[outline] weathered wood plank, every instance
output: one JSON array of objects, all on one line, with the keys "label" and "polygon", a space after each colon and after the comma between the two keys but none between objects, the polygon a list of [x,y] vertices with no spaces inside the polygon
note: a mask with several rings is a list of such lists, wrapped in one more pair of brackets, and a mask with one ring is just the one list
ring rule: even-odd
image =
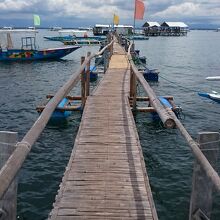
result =
[{"label": "weathered wood plank", "polygon": [[157,216],[155,213],[149,183],[146,174],[144,162],[134,120],[131,112],[128,98],[130,85],[129,66],[125,53],[119,45],[115,43],[117,53],[113,55],[110,61],[109,68],[106,73],[98,88],[95,89],[92,95],[87,98],[79,131],[76,138],[74,148],[59,190],[53,210],[50,215],[50,219],[62,220],[75,219],[109,219],[133,219],[157,220]]}]

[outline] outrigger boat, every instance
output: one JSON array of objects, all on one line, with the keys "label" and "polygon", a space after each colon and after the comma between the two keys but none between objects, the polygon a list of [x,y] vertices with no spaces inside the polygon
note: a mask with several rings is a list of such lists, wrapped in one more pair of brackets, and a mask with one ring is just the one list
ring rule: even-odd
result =
[{"label": "outrigger boat", "polygon": [[[53,120],[64,120],[68,118],[72,113],[74,111],[80,111],[81,109],[81,104],[77,103],[78,102],[76,101],[81,99],[78,97],[66,96],[68,97],[63,98],[53,113],[50,119]],[[47,98],[43,103],[36,107],[36,109],[39,114],[43,111],[48,102],[53,98],[53,95],[47,95],[46,98]]]},{"label": "outrigger boat", "polygon": [[93,39],[89,39],[85,38],[86,39],[77,39],[69,40],[65,40],[61,41],[65,44],[63,45],[72,45],[85,46],[100,45],[101,45],[102,41]]},{"label": "outrigger boat", "polygon": [[[200,92],[197,94],[202,97],[208,98],[218,103],[220,103],[220,93],[216,92],[217,91],[212,91],[212,93],[208,93]],[[220,81],[220,76],[210,76],[212,77],[207,77],[206,80],[211,81]]]},{"label": "outrigger boat", "polygon": [[[25,30],[16,29],[14,30],[0,30],[0,33],[2,37],[6,36],[6,43],[2,42],[0,42],[0,61],[25,61],[42,60],[59,59],[63,57],[80,48],[80,46],[59,47],[59,48],[37,49],[36,44],[36,35],[37,31],[35,30]],[[12,40],[11,34],[15,34],[13,33],[22,34],[35,34],[35,36],[33,36],[21,37],[21,41],[22,43],[21,48],[18,49],[14,47]]]},{"label": "outrigger boat", "polygon": [[218,92],[214,91],[211,92],[213,93],[205,93],[199,92],[198,95],[202,97],[208,98],[218,103],[220,103],[220,94]]},{"label": "outrigger boat", "polygon": [[62,31],[58,31],[59,35],[60,36],[44,36],[45,39],[53,41],[67,41],[78,40],[76,41],[83,40],[96,40],[101,41],[106,39],[106,37],[104,36],[89,36],[87,32],[88,31],[78,30],[60,30]]}]

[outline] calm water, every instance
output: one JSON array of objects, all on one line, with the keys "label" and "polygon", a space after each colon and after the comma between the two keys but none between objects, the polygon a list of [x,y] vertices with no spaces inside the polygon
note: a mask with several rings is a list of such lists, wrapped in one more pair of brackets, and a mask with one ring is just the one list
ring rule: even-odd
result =
[{"label": "calm water", "polygon": [[[136,42],[136,49],[140,49],[140,55],[147,56],[147,64],[150,69],[158,68],[160,72],[159,83],[151,85],[158,95],[173,95],[176,104],[181,106],[185,117],[182,122],[194,139],[200,131],[219,131],[220,105],[198,96],[196,91],[219,91],[219,82],[207,82],[204,77],[220,75],[220,34],[212,31],[191,31],[187,37],[156,37],[149,40]],[[159,218],[164,220],[173,219],[184,220],[188,218],[193,158],[189,148],[177,130],[164,130],[160,125],[152,123],[148,115],[139,113],[135,117],[144,155]],[[83,47],[67,56],[61,61],[0,64],[0,130],[18,131],[20,140],[30,128],[38,116],[35,108],[44,98],[48,94],[52,94],[56,91],[66,82],[79,66],[81,57],[89,51],[94,52],[98,51],[99,47]],[[18,212],[20,219],[36,220],[45,219],[52,207],[64,170],[69,158],[80,121],[81,113],[74,113],[70,118],[68,123],[61,126],[47,126],[29,155],[19,175]],[[42,29],[38,35],[38,40],[40,47],[61,46],[59,42],[43,41],[42,36],[56,34]],[[213,219],[220,219],[219,198],[215,198]],[[72,93],[77,95],[80,89],[76,88]],[[144,92],[139,88],[139,94]]]}]

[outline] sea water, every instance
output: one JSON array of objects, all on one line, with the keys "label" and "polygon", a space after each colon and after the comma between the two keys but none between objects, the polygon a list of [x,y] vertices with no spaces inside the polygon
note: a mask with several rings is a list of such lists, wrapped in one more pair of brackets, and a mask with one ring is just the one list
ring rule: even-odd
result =
[{"label": "sea water", "polygon": [[[182,107],[183,112],[181,121],[195,140],[201,131],[219,131],[220,105],[207,99],[198,96],[197,92],[209,92],[213,90],[220,91],[220,82],[211,82],[204,80],[208,76],[220,75],[220,33],[212,31],[192,31],[183,37],[151,37],[146,41],[135,41],[135,47],[140,50],[140,56],[146,56],[148,69],[159,69],[159,83],[150,83],[157,95],[172,95],[176,104]],[[184,220],[188,218],[193,166],[194,159],[190,148],[177,130],[173,129],[164,129],[160,123],[153,123],[148,113],[139,113],[135,115],[135,119],[143,151],[152,191],[159,218],[163,220]],[[84,46],[59,61],[0,63],[0,130],[18,131],[20,141],[38,117],[36,106],[49,94],[53,94],[76,72],[80,64],[80,57],[86,55],[87,51],[96,52],[100,50],[98,46]],[[74,112],[67,123],[60,125],[48,125],[34,145],[19,174],[18,197],[18,213],[19,219],[35,220],[46,219],[51,209],[73,146],[75,137],[80,123],[81,112]],[[57,33],[41,29],[37,35],[37,43],[40,48],[47,47],[64,46],[59,42],[45,41],[42,36],[57,35]],[[220,220],[219,197],[215,196],[212,219]],[[70,93],[80,95],[79,86]],[[138,93],[144,96],[146,95],[138,85]],[[16,44],[20,42],[17,35]]]}]

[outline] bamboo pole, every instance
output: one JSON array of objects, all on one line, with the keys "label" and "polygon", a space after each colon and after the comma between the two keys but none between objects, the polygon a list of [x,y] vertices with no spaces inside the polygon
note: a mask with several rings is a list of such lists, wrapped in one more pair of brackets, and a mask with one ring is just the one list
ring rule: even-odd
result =
[{"label": "bamboo pole", "polygon": [[[16,176],[8,189],[0,200],[0,219],[9,220],[16,220],[17,204],[17,179]],[[11,132],[1,131],[0,134],[0,168],[2,168],[5,163],[8,159],[14,150],[15,149],[15,145],[17,141],[17,133],[15,132]]]},{"label": "bamboo pole", "polygon": [[[213,183],[208,179],[206,174],[203,169],[203,167],[199,164],[197,160],[195,160],[194,165],[192,188],[190,204],[190,211],[189,218],[190,220],[197,219],[209,219],[211,218],[213,194]],[[212,167],[216,167],[218,157],[219,147],[219,143],[220,137],[219,132],[201,132],[203,133],[199,133],[199,139],[198,137],[199,147],[209,162],[212,166]],[[203,218],[198,218],[202,215]]]},{"label": "bamboo pole", "polygon": [[80,73],[84,70],[86,66],[88,61],[97,56],[101,55],[112,43],[113,45],[114,39],[110,44],[106,45],[101,51],[86,58],[84,62],[80,67],[70,78],[58,91],[47,105],[41,114],[31,128],[26,134],[22,140],[16,144],[16,148],[3,167],[0,171],[0,197],[1,199],[12,181],[17,174],[25,160],[33,145],[36,141],[42,132],[50,118],[53,112],[57,106],[64,97],[69,94],[69,93],[79,80],[80,78]]},{"label": "bamboo pole", "polygon": [[[90,95],[90,60],[87,64],[86,77],[86,97]],[[88,58],[91,54],[91,52],[88,52],[87,55]]]},{"label": "bamboo pole", "polygon": [[[150,101],[149,97],[138,97],[140,96],[136,97],[137,101]],[[163,98],[167,99],[172,105],[173,96],[163,96]],[[129,98],[132,99],[132,98],[133,97]]]},{"label": "bamboo pole", "polygon": [[133,70],[137,77],[139,81],[142,85],[144,89],[147,93],[150,99],[151,104],[155,109],[156,110],[165,126],[166,127],[171,128],[175,126],[180,130],[180,132],[187,142],[191,148],[194,155],[203,168],[206,174],[213,183],[216,190],[220,191],[220,178],[218,174],[210,164],[199,148],[198,145],[192,138],[181,123],[177,118],[173,111],[169,108],[164,108],[144,78],[139,72],[135,66],[132,60],[130,53],[130,48],[129,46],[128,56]]},{"label": "bamboo pole", "polygon": [[133,61],[130,53],[132,45],[132,43],[129,47],[128,52],[128,56],[132,69],[138,80],[142,85],[144,89],[147,93],[149,97],[151,105],[155,108],[161,120],[166,128],[173,128],[175,127],[175,123],[173,119],[168,113],[166,110],[167,108],[164,107],[158,99],[151,87],[149,86],[148,82],[144,79],[143,75],[139,72],[135,65]]},{"label": "bamboo pole", "polygon": [[201,165],[209,179],[213,182],[215,189],[220,192],[220,178],[218,174],[211,165],[207,159],[202,152],[198,145],[192,138],[182,124],[177,118],[173,111],[169,109],[169,113],[173,118],[175,122],[176,126],[179,130],[183,137],[184,137],[191,148],[192,151],[199,164]]},{"label": "bamboo pole", "polygon": [[[86,100],[86,96],[85,91],[86,93],[85,86],[85,74],[86,72],[84,68],[81,73],[81,101],[82,109],[84,109],[85,104]],[[85,59],[85,57],[81,57],[81,65],[84,63]]]}]

